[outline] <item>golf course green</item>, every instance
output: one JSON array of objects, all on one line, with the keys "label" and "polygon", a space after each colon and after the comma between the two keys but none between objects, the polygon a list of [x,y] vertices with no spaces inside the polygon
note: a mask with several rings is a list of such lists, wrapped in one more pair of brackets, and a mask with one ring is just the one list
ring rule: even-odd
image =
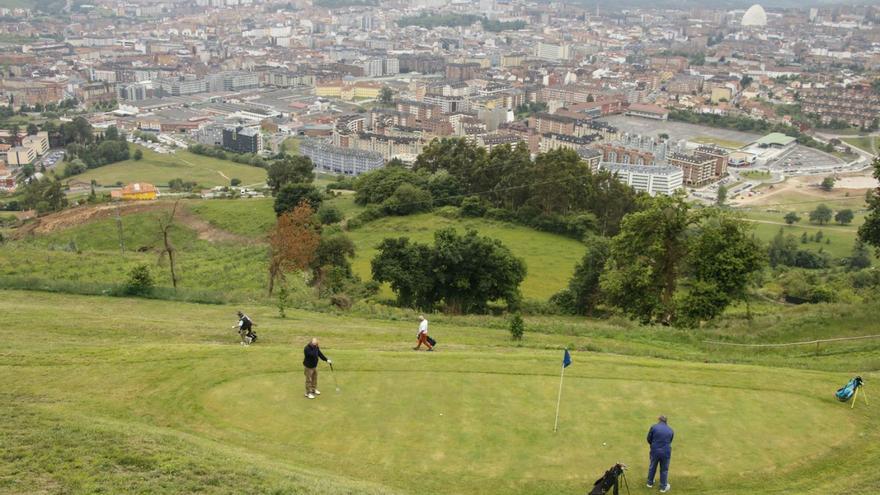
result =
[{"label": "golf course green", "polygon": [[[2,327],[0,425],[0,493],[154,493],[393,494],[582,494],[602,472],[617,461],[630,465],[629,484],[633,493],[649,493],[643,484],[647,458],[646,433],[658,414],[666,414],[676,432],[670,476],[674,493],[702,494],[809,493],[877,494],[880,477],[871,467],[880,460],[880,419],[871,406],[840,404],[832,392],[851,377],[837,354],[825,358],[744,351],[715,351],[682,334],[664,335],[621,327],[616,335],[586,319],[569,319],[556,328],[550,320],[534,319],[523,343],[510,342],[506,329],[482,318],[432,317],[431,332],[440,343],[436,353],[414,352],[415,315],[363,316],[290,310],[285,320],[271,307],[242,308],[258,323],[259,343],[242,348],[233,329],[236,307],[177,302],[0,290],[0,310],[17,319]],[[335,376],[321,363],[318,400],[303,398],[302,347],[310,336],[320,336],[322,349],[334,362]],[[559,432],[552,432],[563,349],[571,346],[574,363],[565,372]],[[587,351],[614,345],[621,353]],[[869,387],[880,375],[863,372]]]}]

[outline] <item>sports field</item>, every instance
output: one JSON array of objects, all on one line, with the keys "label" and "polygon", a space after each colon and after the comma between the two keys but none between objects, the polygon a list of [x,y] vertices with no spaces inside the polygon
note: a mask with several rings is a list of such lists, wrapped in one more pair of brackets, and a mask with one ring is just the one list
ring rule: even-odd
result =
[{"label": "sports field", "polygon": [[[271,307],[245,307],[257,323],[261,341],[247,349],[238,345],[232,326],[235,307],[13,291],[0,291],[0,310],[16,316],[16,324],[0,327],[5,350],[0,354],[0,377],[4,384],[0,429],[4,462],[0,464],[0,493],[219,493],[580,494],[613,462],[629,463],[632,492],[648,494],[642,483],[646,457],[645,432],[659,412],[668,415],[676,434],[670,481],[676,494],[831,493],[874,494],[880,489],[880,475],[870,467],[880,461],[880,418],[861,403],[853,410],[833,399],[833,393],[857,368],[871,385],[880,375],[864,371],[879,367],[876,344],[829,349],[814,357],[811,350],[759,353],[711,349],[696,333],[554,317],[529,319],[525,342],[514,345],[495,319],[432,317],[431,331],[440,343],[437,353],[413,353],[414,314],[402,313],[387,319],[293,311],[282,321]],[[800,334],[868,331],[862,322],[878,316],[865,309],[828,308],[840,322],[832,331],[795,307],[775,329],[764,320],[756,322],[764,339],[782,339],[796,327]],[[324,352],[334,360],[339,391],[324,364],[318,385],[324,394],[312,402],[302,397],[302,345],[313,335],[321,336]],[[574,363],[566,371],[559,433],[552,432],[562,346],[572,346]],[[742,341],[728,328],[726,338]]]},{"label": "sports field", "polygon": [[[267,175],[265,169],[195,154],[185,151],[178,151],[173,154],[159,154],[140,146],[144,157],[139,161],[131,159],[90,170],[82,174],[71,177],[71,179],[88,182],[95,180],[100,186],[114,186],[118,183],[146,182],[163,187],[175,178],[195,182],[202,187],[228,186],[233,178],[241,179],[243,185],[260,185],[264,183]],[[138,146],[132,145],[132,150]]]}]

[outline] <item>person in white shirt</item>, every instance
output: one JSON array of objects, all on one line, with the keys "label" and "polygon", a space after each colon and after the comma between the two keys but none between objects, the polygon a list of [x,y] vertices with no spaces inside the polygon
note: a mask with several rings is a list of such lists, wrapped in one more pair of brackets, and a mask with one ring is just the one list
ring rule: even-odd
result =
[{"label": "person in white shirt", "polygon": [[419,328],[417,336],[418,340],[418,345],[412,349],[417,350],[424,344],[426,345],[428,351],[433,351],[433,346],[428,340],[428,322],[423,314],[419,316],[420,321]]}]

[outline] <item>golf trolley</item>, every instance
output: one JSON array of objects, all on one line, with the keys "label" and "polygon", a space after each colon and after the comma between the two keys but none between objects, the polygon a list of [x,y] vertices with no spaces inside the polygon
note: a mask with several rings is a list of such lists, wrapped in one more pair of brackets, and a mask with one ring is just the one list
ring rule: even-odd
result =
[{"label": "golf trolley", "polygon": [[611,490],[612,495],[619,495],[620,480],[622,479],[628,495],[630,493],[624,470],[628,467],[621,463],[617,463],[608,470],[605,473],[601,478],[597,479],[588,495],[607,495]]}]

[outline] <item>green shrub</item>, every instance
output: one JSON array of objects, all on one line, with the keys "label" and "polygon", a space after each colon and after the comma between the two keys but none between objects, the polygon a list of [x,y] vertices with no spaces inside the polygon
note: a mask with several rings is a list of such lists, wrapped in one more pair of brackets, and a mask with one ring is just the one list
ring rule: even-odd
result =
[{"label": "green shrub", "polygon": [[128,279],[126,283],[125,290],[126,294],[130,295],[143,296],[149,295],[155,287],[155,282],[149,268],[146,264],[139,264],[130,271]]},{"label": "green shrub", "polygon": [[509,329],[511,336],[512,340],[518,341],[522,340],[524,332],[524,322],[522,318],[519,314],[515,314],[511,319]]}]

